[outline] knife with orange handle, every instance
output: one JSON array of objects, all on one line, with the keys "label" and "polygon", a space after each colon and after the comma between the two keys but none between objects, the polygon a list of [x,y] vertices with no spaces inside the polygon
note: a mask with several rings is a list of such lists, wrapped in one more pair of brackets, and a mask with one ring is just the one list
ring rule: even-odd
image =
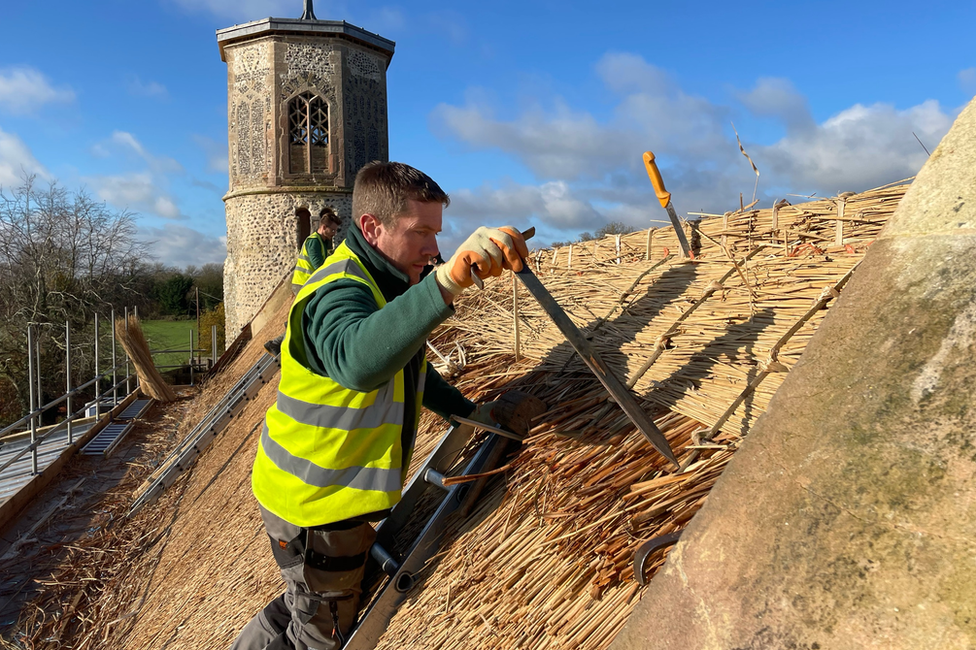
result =
[{"label": "knife with orange handle", "polygon": [[679,218],[671,202],[671,193],[666,190],[663,179],[655,161],[653,152],[648,151],[643,154],[644,164],[658,200],[664,209],[668,212],[669,218],[674,228],[684,258],[695,259],[690,247]]}]

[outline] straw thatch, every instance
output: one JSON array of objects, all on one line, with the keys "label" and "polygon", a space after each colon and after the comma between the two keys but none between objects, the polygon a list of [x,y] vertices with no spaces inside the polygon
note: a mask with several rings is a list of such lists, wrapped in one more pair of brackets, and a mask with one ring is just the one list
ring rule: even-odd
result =
[{"label": "straw thatch", "polygon": [[[517,386],[547,401],[550,408],[511,465],[505,480],[496,482],[469,519],[460,522],[426,579],[396,616],[380,648],[602,648],[608,646],[641,595],[630,564],[640,541],[682,529],[697,511],[744,436],[796,361],[832,302],[905,191],[906,185],[894,185],[869,192],[776,209],[749,211],[704,219],[691,235],[701,246],[695,263],[680,262],[677,241],[671,228],[605,239],[538,253],[536,272],[605,359],[633,385],[671,444],[685,470],[675,475],[613,404],[536,303],[522,289],[515,316],[513,293],[520,288],[506,277],[465,298],[455,318],[432,337],[438,350],[464,345],[469,363],[459,383],[471,396],[489,398]],[[651,561],[652,574],[664,561],[660,552]],[[515,361],[515,322],[518,326],[519,363]]]},{"label": "straw thatch", "polygon": [[[489,399],[517,387],[545,400],[550,410],[538,419],[529,439],[507,462],[508,469],[492,478],[469,517],[456,519],[442,548],[380,642],[380,648],[604,648],[611,642],[642,593],[630,569],[633,552],[643,539],[682,529],[692,517],[816,329],[825,312],[904,193],[906,185],[894,185],[865,193],[768,210],[748,210],[704,219],[690,235],[699,249],[696,263],[680,262],[674,232],[665,228],[538,252],[531,263],[553,294],[619,375],[627,378],[672,445],[685,470],[676,473],[654,452],[574,355],[547,318],[523,290],[516,303],[510,274],[464,296],[455,317],[435,332],[431,342],[445,357],[463,347],[466,363],[455,382],[473,399]],[[119,549],[110,539],[82,544],[92,562],[84,575],[99,576],[96,561],[128,571],[110,571],[98,594],[75,597],[71,589],[53,586],[23,627],[34,647],[111,648],[226,648],[246,621],[281,589],[250,491],[249,473],[256,443],[255,428],[275,394],[269,385],[201,459],[194,471],[133,521],[119,525],[127,542]],[[261,354],[254,342],[203,397],[212,405]],[[416,463],[444,430],[444,424],[428,413],[423,420]],[[60,584],[84,580],[68,565],[51,579]],[[651,561],[652,574],[665,558],[660,552]],[[53,614],[72,608],[67,624]],[[197,418],[207,411],[204,403],[193,406]],[[191,413],[182,433],[196,424]]]}]

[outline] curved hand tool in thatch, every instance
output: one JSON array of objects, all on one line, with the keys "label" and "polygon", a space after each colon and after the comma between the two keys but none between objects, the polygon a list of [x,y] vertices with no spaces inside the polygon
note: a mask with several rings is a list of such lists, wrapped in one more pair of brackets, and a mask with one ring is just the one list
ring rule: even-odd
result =
[{"label": "curved hand tool in thatch", "polygon": [[617,378],[556,301],[526,263],[521,271],[516,274],[530,293],[532,294],[586,364],[601,382],[613,398],[649,442],[677,468],[679,465],[666,438],[642,409],[635,398],[622,382]]},{"label": "curved hand tool in thatch", "polygon": [[641,586],[646,586],[648,583],[646,579],[646,571],[647,559],[654,551],[671,545],[677,542],[683,531],[679,531],[654,538],[642,544],[635,553],[634,558],[634,574],[637,581]]},{"label": "curved hand tool in thatch", "polygon": [[500,427],[462,417],[452,414],[451,419],[459,424],[468,425],[478,429],[482,429],[489,432],[494,433],[508,439],[514,440],[518,442],[523,442],[524,438],[512,432],[506,430]]},{"label": "curved hand tool in thatch", "polygon": [[659,201],[668,213],[684,257],[690,259],[694,257],[678,216],[671,202],[671,193],[666,190],[662,176],[656,164],[653,152],[648,151],[643,154],[643,158],[647,172]]}]

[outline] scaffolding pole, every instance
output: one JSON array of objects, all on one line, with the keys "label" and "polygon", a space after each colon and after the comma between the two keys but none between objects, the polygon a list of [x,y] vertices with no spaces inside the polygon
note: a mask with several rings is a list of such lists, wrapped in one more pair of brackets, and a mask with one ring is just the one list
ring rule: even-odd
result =
[{"label": "scaffolding pole", "polygon": [[112,372],[113,394],[113,407],[118,404],[118,388],[117,369],[118,365],[117,360],[116,334],[115,325],[115,315],[114,308],[110,311],[112,338]]},{"label": "scaffolding pole", "polygon": [[35,375],[33,351],[34,337],[33,324],[28,324],[27,334],[28,342],[28,363],[29,399],[31,415],[30,424],[31,458],[31,474],[35,476],[38,472],[38,462],[36,442],[37,440],[37,424],[35,411],[37,407],[35,389]]},{"label": "scaffolding pole", "polygon": [[[131,377],[128,353],[126,351],[126,361],[125,365],[126,381],[126,394],[128,395],[132,392],[131,381]],[[126,333],[128,333],[129,315],[129,310],[127,306],[125,308],[125,317],[124,328]],[[136,309],[136,318],[138,318],[137,307]]]},{"label": "scaffolding pole", "polygon": [[101,380],[99,366],[99,321],[97,310],[94,315],[94,367],[96,383],[95,384],[95,413],[96,421],[100,416],[100,403],[101,387],[100,389]]},{"label": "scaffolding pole", "polygon": [[67,397],[66,414],[68,419],[67,427],[68,445],[73,444],[74,440],[73,433],[73,403],[71,373],[71,349],[70,322],[66,320],[65,327],[65,363],[66,393]]}]

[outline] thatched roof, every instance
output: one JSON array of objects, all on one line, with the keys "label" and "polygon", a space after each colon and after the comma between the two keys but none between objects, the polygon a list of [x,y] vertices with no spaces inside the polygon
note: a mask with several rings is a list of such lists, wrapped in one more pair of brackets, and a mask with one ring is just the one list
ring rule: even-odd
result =
[{"label": "thatched roof", "polygon": [[[643,539],[681,529],[692,517],[814,332],[828,307],[907,189],[898,184],[860,194],[768,210],[748,210],[704,219],[691,238],[701,246],[695,263],[681,262],[671,229],[622,235],[588,243],[537,252],[533,263],[543,281],[621,378],[628,378],[687,469],[676,474],[634,429],[524,290],[518,294],[519,351],[516,359],[512,279],[509,274],[462,298],[457,315],[433,334],[431,343],[444,354],[463,347],[467,363],[454,382],[474,400],[489,399],[516,386],[543,399],[550,407],[505,472],[490,482],[470,516],[455,521],[440,552],[390,626],[381,648],[605,648],[642,594],[630,568],[634,551]],[[79,555],[61,570],[38,605],[48,616],[25,627],[40,647],[103,648],[226,648],[247,620],[282,589],[250,491],[250,468],[256,444],[255,428],[276,394],[270,384],[203,456],[189,478],[181,479],[160,501],[105,535],[78,543]],[[184,434],[261,354],[266,331],[201,396],[182,426]],[[424,418],[416,460],[444,433],[444,424],[428,413]],[[94,578],[121,564],[108,583],[94,587],[78,568]],[[58,608],[70,608],[71,618],[53,619]],[[284,311],[270,321],[284,323]]]}]

